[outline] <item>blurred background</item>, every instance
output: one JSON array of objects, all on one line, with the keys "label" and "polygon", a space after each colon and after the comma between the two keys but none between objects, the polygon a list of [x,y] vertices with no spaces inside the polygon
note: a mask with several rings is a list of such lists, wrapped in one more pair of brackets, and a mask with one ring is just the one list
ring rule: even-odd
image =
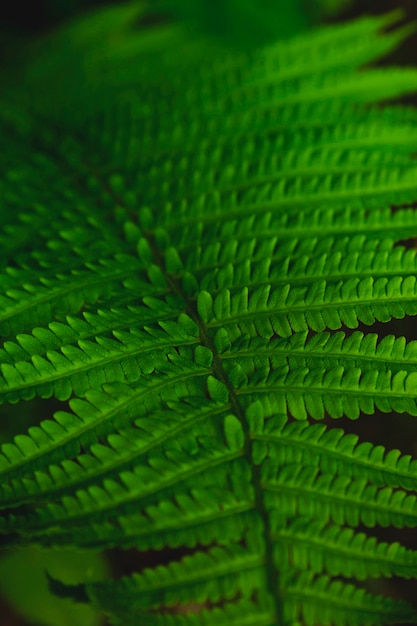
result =
[{"label": "blurred background", "polygon": [[[365,0],[259,0],[255,2],[251,0],[242,0],[238,3],[231,0],[213,0],[209,3],[205,0],[148,0],[148,6],[156,11],[162,8],[166,11],[172,10],[184,14],[191,11],[195,14],[201,13],[205,5],[209,4],[214,7],[217,15],[219,10],[223,10],[228,5],[232,7],[252,6],[252,10],[257,13],[257,21],[266,21],[262,13],[274,11],[282,20],[283,6],[286,13],[291,12],[294,6],[298,11],[311,11],[313,6],[327,14],[338,13],[338,20],[366,13],[381,13],[401,7],[406,11],[411,19],[417,17],[417,3],[413,0]],[[10,2],[2,4],[0,12],[0,32],[11,32],[28,34],[47,30],[62,21],[81,13],[86,10],[107,4],[120,4],[124,0],[34,0],[30,3]]]},{"label": "blurred background", "polygon": [[[134,550],[110,550],[105,556],[71,551],[63,552],[49,552],[33,549],[15,553],[3,552],[0,559],[0,626],[103,626],[95,614],[86,607],[51,597],[44,574],[45,568],[61,580],[72,583],[85,579],[86,575],[96,580],[108,575],[119,576],[138,571],[147,565],[166,562],[175,555],[170,551],[140,555]],[[138,24],[138,28],[156,27],[161,23],[177,19],[188,20],[209,33],[229,39],[239,36],[240,42],[246,45],[259,44],[275,38],[285,38],[319,24],[350,19],[366,14],[378,14],[400,8],[404,9],[407,21],[417,20],[417,3],[412,0],[295,0],[149,0],[147,19]],[[113,0],[33,0],[29,3],[15,2],[2,3],[0,11],[0,63],[9,57],[20,41],[49,32],[63,22],[100,6],[121,3]],[[417,427],[408,416],[390,416],[377,414],[355,422],[343,419],[329,424],[359,434],[362,440],[370,440],[389,449],[398,448],[417,457]],[[15,407],[0,407],[0,443],[7,441],[41,419],[51,418],[62,405],[51,400],[38,400]],[[373,590],[413,601],[416,596],[416,582],[393,581],[373,581]],[[417,34],[410,38],[383,63],[410,65],[417,65]],[[374,329],[382,335],[392,333],[417,340],[416,324],[412,319],[379,326]],[[417,549],[417,532],[413,530],[401,531],[402,540],[411,548]],[[391,541],[395,540],[394,532],[388,528],[379,533],[380,538]]]},{"label": "blurred background", "polygon": [[[224,30],[226,36],[230,36],[236,24],[242,25],[246,14],[247,20],[248,36],[253,41],[257,33],[260,39],[292,34],[292,30],[304,28],[323,21],[348,19],[360,15],[382,13],[400,8],[404,9],[410,20],[417,18],[417,3],[413,0],[341,0],[146,0],[149,10],[159,17],[162,13],[167,20],[174,14],[183,18],[187,16],[197,20],[204,20],[204,29]],[[0,12],[0,36],[3,41],[15,35],[26,36],[47,31],[64,21],[91,9],[110,4],[121,4],[124,0],[34,0],[30,3],[12,2],[3,3]]]},{"label": "blurred background", "polygon": [[[61,21],[77,15],[88,9],[109,4],[120,4],[125,0],[35,0],[30,3],[11,2],[3,4],[0,13],[0,23],[2,31],[9,29],[16,32],[32,33],[41,31],[52,27]],[[377,3],[373,0],[279,0],[258,0],[258,2],[243,0],[238,4],[230,0],[211,0],[210,5],[216,7],[216,12],[220,6],[234,5],[239,6],[245,5],[253,7],[258,15],[258,19],[262,21],[262,10],[266,8],[282,15],[282,5],[288,11],[293,6],[302,10],[309,6],[318,6],[327,13],[338,13],[341,18],[368,13],[381,13],[401,7],[406,10],[411,18],[417,16],[417,6],[414,0],[381,0]],[[196,14],[206,4],[208,0],[148,0],[149,7],[157,10],[162,7],[166,9],[170,7],[182,13],[192,10]]]}]

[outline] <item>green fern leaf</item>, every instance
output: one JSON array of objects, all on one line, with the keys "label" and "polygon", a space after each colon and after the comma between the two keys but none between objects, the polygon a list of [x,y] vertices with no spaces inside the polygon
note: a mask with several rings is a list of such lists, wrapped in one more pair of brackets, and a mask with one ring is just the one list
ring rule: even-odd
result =
[{"label": "green fern leaf", "polygon": [[417,415],[417,343],[392,335],[381,337],[360,327],[417,314],[417,252],[403,242],[416,237],[416,111],[403,106],[376,107],[376,102],[416,91],[417,71],[409,68],[359,69],[393,49],[412,28],[394,29],[398,14],[333,26],[252,51],[234,50],[223,43],[192,37],[184,27],[167,25],[137,33],[132,23],[145,8],[135,3],[104,10],[71,25],[28,48],[25,59],[3,73],[0,112],[2,178],[0,306],[0,397],[9,412],[20,401],[54,397],[63,409],[1,445],[0,530],[4,546],[77,546],[85,548],[187,549],[164,566],[149,567],[126,578],[68,586],[49,578],[56,594],[91,603],[115,624],[291,626],[415,623],[417,611],[408,603],[379,594],[363,584],[382,577],[417,578],[417,555],[400,542],[378,541],[374,527],[417,528],[417,460],[329,426],[333,418],[364,419],[377,411]]}]

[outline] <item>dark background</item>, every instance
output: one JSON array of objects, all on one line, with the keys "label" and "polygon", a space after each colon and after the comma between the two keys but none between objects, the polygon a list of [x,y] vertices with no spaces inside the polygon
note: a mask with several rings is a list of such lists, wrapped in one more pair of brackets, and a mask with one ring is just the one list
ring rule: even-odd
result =
[{"label": "dark background", "polygon": [[[120,4],[124,0],[34,0],[30,2],[11,1],[3,3],[0,12],[0,34],[7,37],[12,34],[29,35],[49,30],[57,24],[86,10],[109,4]],[[403,7],[409,20],[417,19],[417,3],[413,0],[371,0],[353,0],[348,8],[342,11],[337,19],[349,19],[360,15],[382,13]],[[158,0],[150,0],[148,4],[152,7],[157,5]],[[195,0],[196,4],[202,0]]]},{"label": "dark background", "polygon": [[[28,34],[49,29],[58,23],[87,9],[108,4],[120,4],[124,0],[35,0],[30,3],[20,1],[3,3],[0,13],[0,31],[9,31]],[[369,13],[383,13],[401,7],[407,12],[409,19],[417,19],[417,3],[413,0],[374,0],[353,0],[348,8],[341,13],[341,19],[352,17]],[[157,5],[155,1],[148,2],[150,6]]]}]

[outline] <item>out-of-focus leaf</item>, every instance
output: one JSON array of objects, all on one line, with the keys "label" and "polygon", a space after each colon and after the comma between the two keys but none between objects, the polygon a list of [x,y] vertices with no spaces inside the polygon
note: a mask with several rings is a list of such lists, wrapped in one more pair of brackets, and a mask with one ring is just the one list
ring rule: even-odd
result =
[{"label": "out-of-focus leaf", "polygon": [[99,626],[102,622],[96,611],[86,604],[75,603],[71,600],[56,597],[49,590],[45,570],[53,576],[70,584],[99,579],[103,580],[106,576],[106,566],[103,555],[99,553],[72,549],[60,550],[51,550],[35,548],[27,548],[4,554],[0,559],[0,593],[12,604],[23,619],[44,626]]}]

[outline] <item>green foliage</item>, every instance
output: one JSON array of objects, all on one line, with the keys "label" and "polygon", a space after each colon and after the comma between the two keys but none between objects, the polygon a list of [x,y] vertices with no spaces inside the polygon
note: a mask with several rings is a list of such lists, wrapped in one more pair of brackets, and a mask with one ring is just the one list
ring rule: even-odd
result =
[{"label": "green foliage", "polygon": [[339,13],[343,9],[347,7],[352,4],[352,0],[319,0],[320,10],[325,15],[333,15]]},{"label": "green foliage", "polygon": [[250,46],[256,45],[280,38],[288,38],[305,30],[314,23],[318,21],[321,15],[335,14],[349,2],[349,0],[279,0],[212,0],[200,0],[196,2],[192,0],[156,0],[149,5],[153,11],[158,10],[170,16],[180,18],[195,27],[207,33],[241,45]]},{"label": "green foliage", "polygon": [[19,614],[31,624],[41,624],[45,626],[98,626],[102,623],[101,616],[88,604],[74,603],[71,598],[65,600],[52,594],[48,587],[48,581],[44,571],[52,572],[68,585],[79,580],[104,580],[107,573],[103,555],[89,551],[65,549],[58,550],[40,549],[36,547],[24,548],[2,556],[0,563],[0,588],[3,596],[13,602]]},{"label": "green foliage", "polygon": [[278,37],[288,37],[300,31],[305,30],[311,19],[317,3],[313,0],[282,0],[278,3],[274,0],[227,0],[202,0],[198,2],[191,0],[157,0],[156,7],[170,15],[181,18],[211,35],[231,39],[235,42],[246,45],[259,44]]},{"label": "green foliage", "polygon": [[230,52],[222,44],[191,37],[178,26],[163,26],[137,33],[132,25],[142,8],[128,5],[109,9],[71,25],[25,51],[29,59],[4,72],[0,113],[2,177],[1,198],[0,397],[7,406],[36,398],[57,398],[63,409],[1,446],[0,529],[4,546],[76,547],[94,549],[135,547],[140,551],[187,547],[187,556],[119,580],[89,581],[66,586],[51,572],[51,588],[59,595],[89,601],[118,625],[311,626],[416,623],[416,610],[404,602],[375,594],[360,581],[393,576],[417,578],[417,554],[398,543],[378,542],[374,527],[417,527],[417,461],[313,421],[343,417],[364,419],[376,410],[417,415],[417,343],[390,335],[382,339],[357,327],[417,314],[417,251],[402,244],[417,235],[416,209],[406,206],[416,200],[417,113],[411,108],[375,103],[416,90],[417,72],[409,68],[356,70],[391,50],[410,29],[383,31],[399,17],[368,18],[314,32],[250,52]]}]

